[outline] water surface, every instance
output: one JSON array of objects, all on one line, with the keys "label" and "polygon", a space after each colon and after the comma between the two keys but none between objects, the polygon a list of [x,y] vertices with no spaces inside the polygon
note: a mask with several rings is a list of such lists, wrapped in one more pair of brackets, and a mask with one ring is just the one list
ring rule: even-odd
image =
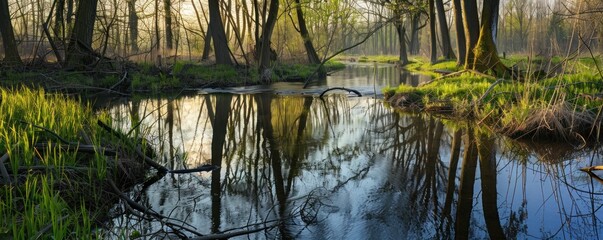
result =
[{"label": "water surface", "polygon": [[[179,224],[185,223],[189,228],[204,234],[243,230],[280,223],[273,228],[242,237],[256,239],[288,238],[307,239],[387,239],[512,238],[597,239],[603,236],[602,214],[603,198],[603,185],[578,169],[603,163],[599,147],[576,150],[568,145],[540,145],[527,142],[522,143],[499,137],[473,123],[442,120],[434,116],[405,114],[393,111],[378,98],[358,97],[336,94],[320,99],[315,96],[327,87],[342,86],[357,88],[374,96],[386,85],[397,85],[409,78],[391,79],[391,75],[373,76],[368,68],[357,73],[355,68],[340,72],[309,90],[296,90],[297,84],[269,86],[260,91],[227,93],[223,91],[207,90],[191,96],[140,99],[116,105],[109,109],[117,127],[128,131],[134,122],[142,121],[140,129],[149,135],[152,145],[160,151],[161,163],[171,169],[192,168],[204,164],[212,164],[222,167],[215,172],[178,175],[169,174],[147,188],[137,187],[131,196]],[[172,229],[158,221],[144,220],[130,214],[123,214],[113,220],[114,233],[128,236],[137,228],[145,236],[163,237]],[[115,212],[125,211],[123,206],[117,206]],[[193,233],[180,230],[192,237]]]}]

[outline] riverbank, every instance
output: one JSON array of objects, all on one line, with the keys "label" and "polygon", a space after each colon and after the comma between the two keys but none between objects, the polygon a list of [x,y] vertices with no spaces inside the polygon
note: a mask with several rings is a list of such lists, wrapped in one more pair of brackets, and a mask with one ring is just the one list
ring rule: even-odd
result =
[{"label": "riverbank", "polygon": [[506,60],[505,64],[512,67],[513,71],[521,73],[521,77],[504,77],[498,78],[475,72],[448,68],[441,71],[434,71],[440,67],[455,65],[453,61],[447,61],[432,65],[425,62],[417,63],[409,68],[421,71],[428,69],[436,76],[433,81],[417,87],[402,85],[384,89],[384,94],[387,102],[394,107],[405,110],[430,112],[463,119],[473,119],[488,126],[498,132],[516,139],[522,138],[566,141],[584,143],[591,139],[600,139],[601,113],[603,101],[603,76],[597,67],[601,65],[601,59],[584,58],[565,60],[559,58],[547,60],[539,59],[514,58]]},{"label": "riverbank", "polygon": [[[185,89],[214,88],[255,85],[268,83],[260,78],[257,68],[242,66],[231,66],[199,63],[183,61],[178,61],[168,66],[158,67],[152,64],[125,62],[112,64],[112,66],[85,71],[65,71],[53,66],[17,69],[0,69],[0,85],[9,88],[21,85],[43,88],[50,91],[75,92],[79,93],[106,92],[124,95],[137,92],[176,92]],[[271,80],[275,82],[284,81],[304,81],[309,78],[314,78],[318,77],[317,71],[320,66],[309,64],[288,64],[278,63],[273,66]],[[327,73],[346,68],[343,63],[336,61],[327,61],[323,67]]]},{"label": "riverbank", "polygon": [[144,154],[153,155],[148,151],[141,155],[135,148],[140,144],[127,144],[132,139],[139,139],[135,130],[130,138],[120,138],[101,125],[110,122],[108,115],[95,113],[90,108],[77,101],[58,94],[50,94],[42,90],[23,89],[11,90],[0,89],[0,157],[0,220],[0,238],[4,239],[47,238],[52,237],[56,239],[83,238],[97,238],[93,230],[107,219],[110,210],[117,202],[119,198],[118,193],[144,180],[150,166],[143,162]]}]

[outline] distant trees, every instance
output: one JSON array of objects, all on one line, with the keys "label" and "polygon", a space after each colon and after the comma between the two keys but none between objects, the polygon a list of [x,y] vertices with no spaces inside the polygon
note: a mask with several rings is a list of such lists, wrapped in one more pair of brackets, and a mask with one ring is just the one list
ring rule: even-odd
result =
[{"label": "distant trees", "polygon": [[[382,0],[360,1],[268,0],[231,0],[227,1],[205,0],[104,0],[97,10],[98,1],[50,0],[30,1],[9,0],[0,2],[0,31],[3,48],[0,55],[4,55],[3,65],[19,63],[21,59],[43,59],[50,61],[66,59],[63,65],[72,68],[91,67],[104,55],[125,57],[133,60],[148,61],[160,60],[158,56],[181,59],[187,55],[189,60],[212,59],[217,63],[232,65],[243,59],[245,64],[269,70],[277,59],[318,63],[327,56],[360,42],[364,43],[345,52],[349,54],[397,54],[402,65],[408,63],[410,55],[426,55],[434,63],[438,58],[451,59],[457,57],[457,63],[471,69],[491,69],[496,60],[484,58],[476,62],[475,47],[483,49],[477,57],[494,56],[501,52],[518,52],[550,55],[576,51],[582,43],[579,36],[588,44],[603,51],[603,17],[601,0],[558,0],[553,2],[544,0],[506,0],[500,2],[469,0]],[[489,5],[498,8],[491,21],[483,18]],[[491,37],[486,35],[481,28],[491,28]],[[167,65],[172,61],[155,61],[159,65]]]}]

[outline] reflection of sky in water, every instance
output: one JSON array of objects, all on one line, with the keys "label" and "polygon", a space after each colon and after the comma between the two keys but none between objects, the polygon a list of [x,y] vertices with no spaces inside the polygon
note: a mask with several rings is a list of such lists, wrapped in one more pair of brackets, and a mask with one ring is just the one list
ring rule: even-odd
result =
[{"label": "reflection of sky in water", "polygon": [[[410,116],[393,113],[377,100],[366,98],[328,97],[325,104],[316,99],[311,103],[302,145],[297,145],[293,140],[305,98],[298,96],[275,96],[271,103],[272,124],[281,153],[284,185],[292,184],[286,212],[296,217],[285,228],[294,237],[304,239],[352,239],[453,238],[454,232],[443,233],[448,229],[453,229],[462,167],[463,145],[455,177],[456,185],[450,218],[442,214],[446,191],[452,133],[445,126],[442,136],[435,137],[440,144],[436,154],[429,155],[436,160],[429,164],[425,155],[430,136],[435,135],[428,116]],[[591,239],[603,234],[601,224],[603,196],[587,192],[603,192],[602,183],[592,182],[587,175],[577,170],[581,167],[591,165],[591,157],[597,165],[603,163],[597,151],[589,150],[572,156],[572,160],[558,163],[539,162],[532,154],[525,157],[509,141],[497,140],[496,159],[498,175],[496,181],[498,214],[503,230],[510,230],[509,223],[512,219],[527,217],[519,226],[525,226],[525,232],[519,233],[518,238],[544,238]],[[275,173],[267,154],[268,143],[257,129],[257,105],[251,95],[234,95],[232,99],[230,120],[221,171],[220,229],[225,230],[280,217],[279,200],[276,194]],[[169,160],[169,129],[172,124],[172,147],[186,154],[187,163],[168,160],[165,164],[172,168],[191,167],[210,162],[212,129],[208,116],[206,100],[215,108],[215,95],[201,95],[176,99],[169,105],[166,100],[141,100],[138,112],[142,116],[149,114],[144,120],[144,127],[151,135],[153,144],[164,151],[163,157]],[[211,173],[167,176],[146,190],[142,200],[162,214],[184,221],[203,233],[211,233],[212,222]],[[481,176],[478,162],[475,177],[470,232],[471,238],[484,238],[488,236],[482,205]],[[143,223],[125,216],[115,220],[116,228],[126,231],[144,226],[147,234],[162,228],[160,223]],[[131,107],[115,106],[111,112],[125,130],[129,126],[127,118]],[[322,204],[304,208],[305,217],[314,214],[319,221],[306,227],[300,212],[301,207],[313,202],[307,199],[315,199]],[[298,148],[302,150],[300,172],[291,171],[291,152]],[[267,234],[255,234],[250,238],[273,238],[278,232],[274,230]],[[173,111],[173,123],[168,122],[168,108]],[[434,174],[429,177],[426,173],[431,165]],[[433,193],[426,199],[422,199],[425,193]],[[290,184],[288,178],[290,174],[295,174]]]}]

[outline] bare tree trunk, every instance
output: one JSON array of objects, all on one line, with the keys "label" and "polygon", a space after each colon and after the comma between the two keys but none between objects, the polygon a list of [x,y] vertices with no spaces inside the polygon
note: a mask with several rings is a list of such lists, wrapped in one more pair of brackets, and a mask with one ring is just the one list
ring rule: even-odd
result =
[{"label": "bare tree trunk", "polygon": [[429,0],[429,15],[430,39],[431,45],[430,58],[430,62],[433,64],[437,62],[437,48],[436,27],[436,21],[434,4],[434,0]]},{"label": "bare tree trunk", "polygon": [[440,31],[441,35],[442,49],[442,53],[445,59],[451,59],[455,58],[455,56],[451,46],[450,35],[448,28],[445,11],[444,8],[443,0],[435,0]]},{"label": "bare tree trunk", "polygon": [[475,47],[479,38],[479,21],[477,11],[477,5],[475,0],[462,0],[461,4],[463,16],[463,21],[464,29],[466,44],[466,56],[464,62],[465,69],[471,69],[474,61],[474,54],[473,50]]},{"label": "bare tree trunk", "polygon": [[396,27],[399,38],[399,44],[400,48],[399,51],[399,60],[401,65],[403,66],[409,63],[409,61],[407,51],[405,35],[406,35],[406,30],[404,24],[398,21],[397,20]]},{"label": "bare tree trunk", "polygon": [[312,40],[309,34],[306,24],[301,5],[300,0],[295,0],[296,7],[296,11],[299,27],[300,33],[304,43],[304,46],[306,50],[309,62],[312,64],[319,64],[320,60],[313,45]]},{"label": "bare tree trunk", "polygon": [[457,40],[457,52],[458,56],[457,61],[457,66],[464,65],[466,58],[466,42],[463,23],[462,11],[460,3],[460,0],[453,0],[454,17],[455,25]]},{"label": "bare tree trunk", "polygon": [[171,4],[172,6],[171,0],[164,0],[163,2],[165,14],[164,18],[165,24],[166,47],[166,49],[170,50],[173,49],[173,40],[172,21],[172,17]]},{"label": "bare tree trunk", "polygon": [[410,53],[414,55],[420,54],[419,53],[420,46],[419,41],[419,29],[420,29],[419,25],[420,17],[420,13],[413,13],[411,19],[411,28],[410,49]]},{"label": "bare tree trunk", "polygon": [[13,30],[12,24],[10,19],[10,15],[8,7],[8,1],[4,0],[0,0],[0,32],[2,36],[2,41],[4,49],[5,56],[2,62],[6,65],[13,66],[18,66],[23,64],[21,60],[18,52]]},{"label": "bare tree trunk", "polygon": [[216,59],[216,64],[221,64],[232,65],[232,60],[231,58],[222,20],[220,14],[219,0],[209,0],[209,5],[210,23],[209,30],[211,31]]},{"label": "bare tree trunk", "polygon": [[138,40],[138,17],[136,11],[136,0],[130,0],[127,2],[128,6],[128,11],[129,15],[128,24],[129,22],[130,43],[131,51],[133,52],[137,52],[139,51]]},{"label": "bare tree trunk", "polygon": [[66,67],[71,68],[84,68],[94,62],[94,58],[92,50],[92,40],[95,20],[96,16],[97,0],[81,0],[78,5],[74,26],[71,35],[67,52]]},{"label": "bare tree trunk", "polygon": [[268,16],[264,25],[262,29],[261,44],[260,52],[259,73],[262,79],[262,80],[266,81],[270,79],[271,74],[265,70],[269,70],[269,66],[271,61],[272,52],[271,45],[271,39],[273,30],[276,23],[278,13],[279,5],[279,0],[270,0],[270,7],[268,11]]},{"label": "bare tree trunk", "polygon": [[67,0],[67,9],[66,24],[70,26],[72,21],[74,10],[74,0]]},{"label": "bare tree trunk", "polygon": [[55,11],[55,15],[54,32],[56,40],[60,40],[64,38],[65,34],[64,29],[65,29],[64,24],[64,16],[65,4],[65,0],[57,0],[56,5]]}]

